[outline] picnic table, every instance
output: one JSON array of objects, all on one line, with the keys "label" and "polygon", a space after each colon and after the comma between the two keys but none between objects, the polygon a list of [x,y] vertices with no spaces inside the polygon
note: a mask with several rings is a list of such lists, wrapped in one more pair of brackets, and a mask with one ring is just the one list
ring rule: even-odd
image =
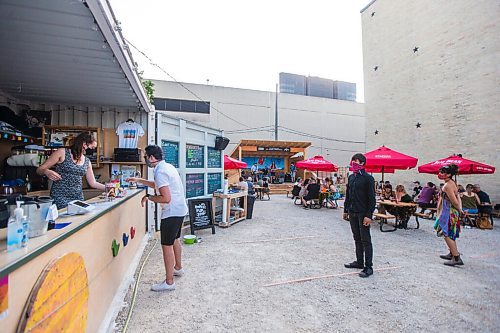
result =
[{"label": "picnic table", "polygon": [[[257,185],[253,185],[253,190],[255,191],[256,195],[256,199],[263,200],[264,200],[263,195],[264,195],[264,191],[265,187]],[[268,198],[269,201],[270,199],[269,192],[268,194],[267,192]]]},{"label": "picnic table", "polygon": [[[380,218],[380,230],[383,232],[391,232],[401,228],[407,229],[409,227],[407,225],[410,218],[415,212],[417,208],[417,204],[413,203],[398,202],[389,200],[378,200],[377,203],[379,208],[377,213],[374,213],[374,216]],[[383,224],[388,224],[388,220],[391,220],[394,219],[394,224],[393,229],[383,229]],[[397,209],[393,210],[394,215],[388,214],[384,211],[386,211],[385,207],[396,207]],[[417,224],[415,229],[419,229],[419,223],[417,219],[415,224]]]}]

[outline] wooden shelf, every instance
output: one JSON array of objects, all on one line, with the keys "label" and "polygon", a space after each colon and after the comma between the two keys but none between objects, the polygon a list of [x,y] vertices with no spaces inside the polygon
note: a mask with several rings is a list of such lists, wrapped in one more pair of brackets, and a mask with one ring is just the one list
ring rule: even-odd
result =
[{"label": "wooden shelf", "polygon": [[97,160],[95,163],[91,164],[97,168],[101,167],[99,162],[101,154],[102,154],[101,132],[100,128],[96,127],[76,126],[69,126],[45,125],[42,130],[42,145],[49,149],[68,148],[63,145],[61,146],[51,146],[46,144],[50,143],[51,134],[60,132],[65,133],[79,133],[84,131],[88,131],[96,134],[95,138],[97,142],[97,147],[96,152],[97,156]]}]

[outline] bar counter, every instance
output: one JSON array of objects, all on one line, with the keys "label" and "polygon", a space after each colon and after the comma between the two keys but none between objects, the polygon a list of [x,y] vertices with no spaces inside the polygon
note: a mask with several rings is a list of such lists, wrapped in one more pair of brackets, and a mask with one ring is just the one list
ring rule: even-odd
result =
[{"label": "bar counter", "polygon": [[[100,327],[114,297],[140,247],[146,233],[146,209],[140,206],[143,189],[127,190],[126,196],[109,202],[104,199],[96,198],[86,201],[96,207],[90,212],[83,215],[66,215],[66,209],[61,210],[56,223],[72,222],[62,229],[49,230],[45,235],[29,239],[27,247],[11,252],[6,252],[6,240],[0,241],[0,278],[8,277],[8,314],[0,323],[4,332],[15,332],[20,327],[26,327],[18,331],[40,330],[45,331],[59,330],[62,320],[67,323],[65,327],[73,331],[96,332]],[[44,299],[37,304],[37,294]],[[55,277],[61,280],[47,281]],[[63,257],[72,258],[64,262]],[[75,280],[76,276],[81,276],[81,280]],[[44,310],[44,304],[51,308]],[[76,318],[74,312],[80,313]]]}]

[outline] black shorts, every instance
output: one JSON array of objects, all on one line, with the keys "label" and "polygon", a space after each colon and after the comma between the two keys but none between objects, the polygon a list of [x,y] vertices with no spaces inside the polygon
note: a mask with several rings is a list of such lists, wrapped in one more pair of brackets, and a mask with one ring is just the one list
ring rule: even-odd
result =
[{"label": "black shorts", "polygon": [[307,195],[302,198],[306,201],[307,201],[315,199],[320,199],[316,196],[311,196]]},{"label": "black shorts", "polygon": [[161,220],[160,230],[161,238],[161,244],[164,245],[169,246],[173,245],[176,239],[180,238],[184,217],[169,217]]}]

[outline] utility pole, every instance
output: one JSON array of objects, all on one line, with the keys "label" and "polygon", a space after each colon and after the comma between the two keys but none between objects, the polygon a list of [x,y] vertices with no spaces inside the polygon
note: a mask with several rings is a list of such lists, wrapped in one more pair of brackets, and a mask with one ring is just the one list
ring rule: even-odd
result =
[{"label": "utility pole", "polygon": [[279,140],[278,139],[278,84],[276,84],[276,88],[275,103],[275,141]]}]

